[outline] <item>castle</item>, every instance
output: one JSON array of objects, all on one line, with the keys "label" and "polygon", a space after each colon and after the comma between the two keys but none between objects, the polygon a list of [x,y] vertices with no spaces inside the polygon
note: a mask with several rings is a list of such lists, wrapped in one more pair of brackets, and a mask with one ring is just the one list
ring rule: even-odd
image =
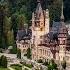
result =
[{"label": "castle", "polygon": [[70,63],[69,60],[70,62],[70,43],[69,45],[70,41],[70,35],[68,33],[68,29],[65,24],[64,22],[63,7],[63,3],[62,6],[62,10],[60,20],[61,18],[60,22],[54,22],[52,26],[52,28],[50,28],[50,24],[49,22],[50,20],[49,15],[49,11],[48,9],[44,10],[43,10],[41,6],[40,1],[38,1],[38,4],[35,12],[32,13],[32,24],[31,29],[27,28],[29,29],[18,30],[17,37],[17,42],[16,40],[17,48],[21,49],[21,52],[26,53],[27,48],[30,47],[32,50],[32,58],[33,60],[37,60],[41,59],[45,61],[48,59],[54,59],[58,61],[61,61],[66,60],[67,63]]}]

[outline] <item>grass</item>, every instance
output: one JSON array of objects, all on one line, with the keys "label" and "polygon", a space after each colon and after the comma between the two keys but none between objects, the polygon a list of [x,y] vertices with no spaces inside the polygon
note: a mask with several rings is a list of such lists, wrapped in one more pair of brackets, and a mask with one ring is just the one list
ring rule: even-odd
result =
[{"label": "grass", "polygon": [[8,68],[4,68],[0,67],[0,70],[10,70]]},{"label": "grass", "polygon": [[27,64],[24,62],[22,62],[23,66],[25,66],[29,68],[32,68],[34,66],[31,64]]},{"label": "grass", "polygon": [[28,64],[24,63],[26,64],[23,63],[23,67],[24,66],[31,68],[34,66],[32,64]]},{"label": "grass", "polygon": [[16,70],[22,70],[22,66],[17,64],[12,65],[10,66]]}]

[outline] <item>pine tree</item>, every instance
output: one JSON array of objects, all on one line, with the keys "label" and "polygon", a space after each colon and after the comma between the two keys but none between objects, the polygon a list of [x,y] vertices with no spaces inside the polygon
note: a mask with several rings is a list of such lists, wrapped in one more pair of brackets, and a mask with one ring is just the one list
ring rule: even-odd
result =
[{"label": "pine tree", "polygon": [[0,57],[0,66],[6,68],[7,68],[7,57],[3,55]]},{"label": "pine tree", "polygon": [[[48,5],[50,16],[50,23],[54,22],[52,21],[58,21],[56,22],[60,21],[61,11],[61,5],[62,1],[60,0],[53,0],[49,6]],[[52,27],[52,24],[51,25]]]},{"label": "pine tree", "polygon": [[21,13],[18,17],[18,27],[19,29],[23,29],[24,27],[25,22],[26,24],[26,19],[24,15],[22,14]]},{"label": "pine tree", "polygon": [[4,33],[4,28],[3,28],[5,20],[4,22],[5,15],[6,16],[10,15],[8,13],[8,5],[7,1],[5,1],[1,0],[0,3],[0,48],[6,48],[6,35]]},{"label": "pine tree", "polygon": [[17,49],[17,58],[21,59],[21,50],[19,49]]},{"label": "pine tree", "polygon": [[7,42],[8,46],[14,46],[14,37],[13,30],[9,30],[7,34]]},{"label": "pine tree", "polygon": [[9,18],[6,16],[5,15],[3,26],[3,28],[4,32],[3,30],[4,35],[4,39],[5,39],[6,46],[13,46],[14,44],[14,37],[13,30],[11,30],[11,18],[9,16]]}]

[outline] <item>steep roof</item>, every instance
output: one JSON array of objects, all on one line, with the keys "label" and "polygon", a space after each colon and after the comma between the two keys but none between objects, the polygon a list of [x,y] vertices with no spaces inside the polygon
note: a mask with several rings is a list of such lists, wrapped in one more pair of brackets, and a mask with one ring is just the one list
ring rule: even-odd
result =
[{"label": "steep roof", "polygon": [[18,30],[16,39],[19,40],[30,40],[31,39],[32,31],[29,29],[26,29],[22,30]]}]

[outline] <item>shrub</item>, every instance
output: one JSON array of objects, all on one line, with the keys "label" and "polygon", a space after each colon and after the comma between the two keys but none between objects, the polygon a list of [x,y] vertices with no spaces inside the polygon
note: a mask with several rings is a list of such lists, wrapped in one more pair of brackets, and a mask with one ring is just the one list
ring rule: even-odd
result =
[{"label": "shrub", "polygon": [[7,60],[6,56],[2,55],[0,58],[0,66],[6,68],[7,68]]}]

